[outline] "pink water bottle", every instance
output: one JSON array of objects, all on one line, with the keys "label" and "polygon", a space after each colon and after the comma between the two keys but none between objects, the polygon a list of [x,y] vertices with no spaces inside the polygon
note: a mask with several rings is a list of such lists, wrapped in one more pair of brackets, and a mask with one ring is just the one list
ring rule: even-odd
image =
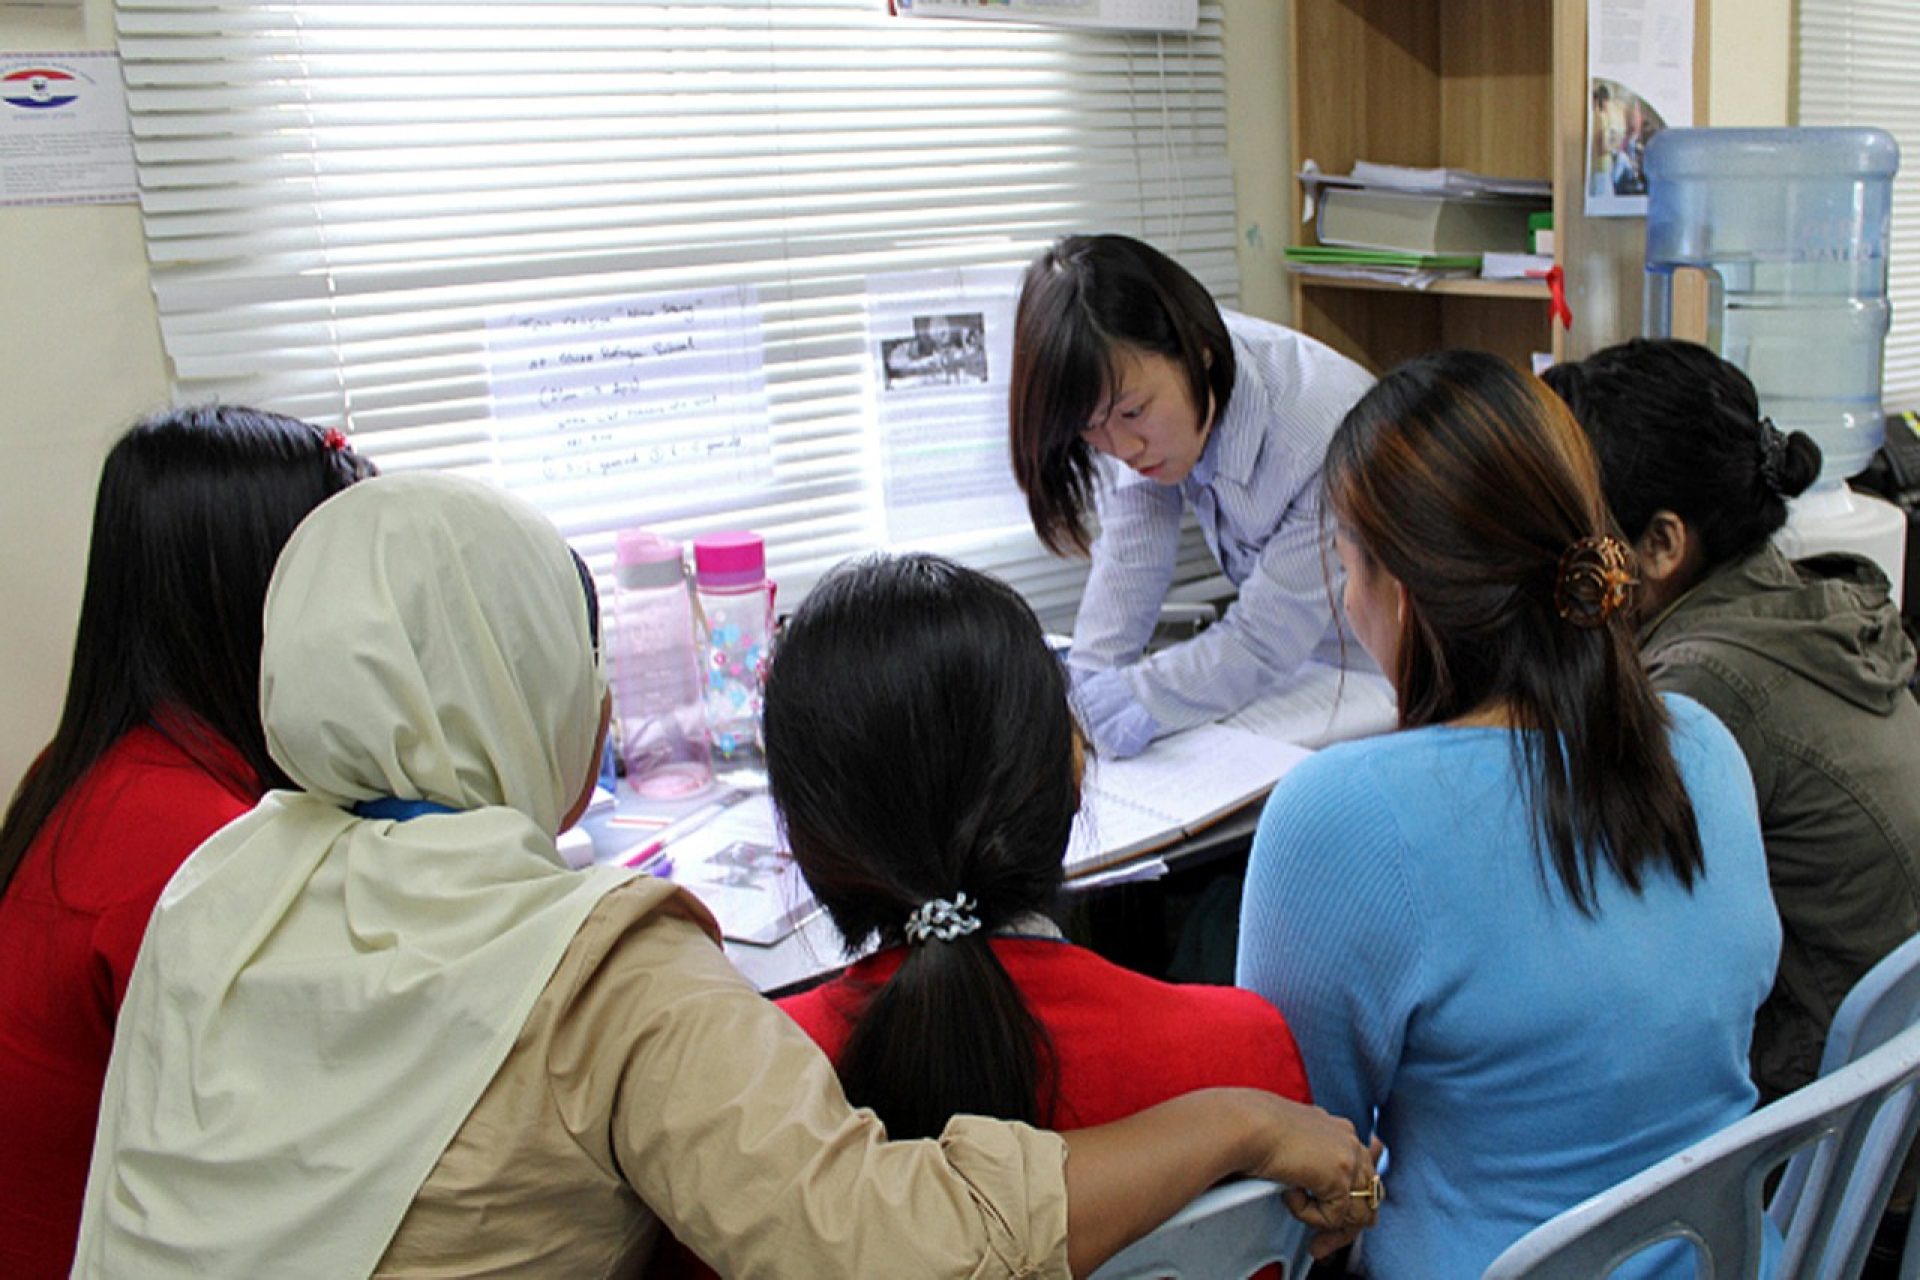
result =
[{"label": "pink water bottle", "polygon": [[760,723],[763,681],[772,625],[773,588],[765,573],[764,539],[752,532],[726,532],[694,539],[695,582],[703,620],[705,674],[704,693],[715,777],[735,787],[765,786],[765,769]]},{"label": "pink water bottle", "polygon": [[701,660],[681,545],[640,529],[620,532],[616,545],[613,684],[620,727],[618,742],[629,786],[643,798],[676,800],[706,790],[713,780],[700,677]]}]

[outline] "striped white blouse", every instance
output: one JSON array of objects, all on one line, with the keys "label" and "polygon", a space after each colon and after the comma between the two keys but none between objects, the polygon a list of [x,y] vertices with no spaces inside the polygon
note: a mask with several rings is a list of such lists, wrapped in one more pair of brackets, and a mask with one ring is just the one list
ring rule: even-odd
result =
[{"label": "striped white blouse", "polygon": [[[1237,363],[1234,388],[1196,467],[1179,485],[1160,485],[1103,456],[1097,507],[1101,529],[1092,549],[1092,567],[1076,621],[1071,657],[1074,666],[1096,671],[1125,666],[1134,695],[1165,733],[1229,715],[1296,668],[1331,629],[1328,574],[1338,572],[1319,522],[1319,477],[1327,444],[1345,413],[1374,381],[1364,369],[1313,338],[1256,318],[1225,311]],[[1174,571],[1183,510],[1190,507],[1220,568],[1240,592],[1221,621],[1192,639],[1142,658]]]}]

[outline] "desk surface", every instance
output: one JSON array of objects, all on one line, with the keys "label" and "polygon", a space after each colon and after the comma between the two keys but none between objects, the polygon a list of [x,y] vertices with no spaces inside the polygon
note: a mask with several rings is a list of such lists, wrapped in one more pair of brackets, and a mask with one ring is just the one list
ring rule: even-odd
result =
[{"label": "desk surface", "polygon": [[[792,934],[768,947],[729,941],[724,946],[729,959],[756,988],[772,996],[801,989],[839,970],[847,960],[838,934],[824,912],[817,912]],[[1067,895],[1103,893],[1115,885],[1163,875],[1170,870],[1186,870],[1245,853],[1257,826],[1262,801],[1254,803],[1170,847],[1088,878],[1092,883],[1083,887],[1069,880]]]},{"label": "desk surface", "polygon": [[[1391,725],[1391,694],[1379,676],[1342,675],[1330,668],[1301,683],[1295,703],[1276,702],[1283,715],[1256,705],[1228,721],[1285,740],[1301,740],[1316,745],[1379,731]],[[1067,882],[1068,897],[1100,894],[1114,885],[1158,879],[1174,871],[1186,871],[1248,852],[1264,801],[1258,797],[1218,821],[1166,847]],[[847,961],[837,934],[823,912],[817,912],[779,942],[764,946],[728,940],[725,948],[730,959],[757,988],[772,995],[800,988],[840,969]],[[611,829],[591,816],[583,824],[592,838],[595,860],[610,860],[645,837],[641,831]],[[622,789],[622,806],[638,803]],[[1352,687],[1342,696],[1343,681]],[[1314,732],[1300,732],[1302,724]]]}]

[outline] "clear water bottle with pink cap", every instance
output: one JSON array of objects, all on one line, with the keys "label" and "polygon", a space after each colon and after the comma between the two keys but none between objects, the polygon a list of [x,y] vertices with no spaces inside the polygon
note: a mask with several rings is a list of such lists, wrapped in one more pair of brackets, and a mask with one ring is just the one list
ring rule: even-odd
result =
[{"label": "clear water bottle with pink cap", "polygon": [[681,544],[640,529],[619,533],[616,546],[613,658],[613,685],[620,730],[618,740],[629,786],[644,799],[671,800],[695,795],[711,786],[713,778],[701,680],[701,659]]},{"label": "clear water bottle with pink cap", "polygon": [[703,620],[706,708],[715,777],[735,787],[765,786],[765,766],[760,724],[763,682],[773,618],[773,585],[766,576],[764,542],[757,533],[725,532],[696,538],[693,543],[697,594]]}]

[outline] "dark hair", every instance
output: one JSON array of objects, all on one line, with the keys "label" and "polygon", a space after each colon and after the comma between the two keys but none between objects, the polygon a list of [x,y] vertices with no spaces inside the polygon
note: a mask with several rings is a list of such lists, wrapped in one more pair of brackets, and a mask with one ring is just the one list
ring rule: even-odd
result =
[{"label": "dark hair", "polygon": [[[1580,586],[1559,571],[1574,544],[1611,533],[1591,451],[1566,409],[1536,381],[1491,354],[1448,352],[1415,359],[1390,372],[1349,412],[1330,444],[1324,472],[1328,507],[1348,538],[1403,585],[1407,599],[1394,676],[1402,728],[1442,723],[1503,701],[1519,729],[1514,745],[1543,852],[1579,910],[1591,914],[1599,858],[1637,893],[1647,865],[1663,866],[1689,888],[1704,864],[1694,814],[1669,747],[1667,714],[1639,664],[1625,609],[1597,609],[1595,600],[1556,601],[1556,591]],[[1560,605],[1578,604],[1580,626],[1561,615]]]},{"label": "dark hair", "polygon": [[1005,584],[937,556],[872,557],[843,565],[818,584],[783,629],[770,664],[763,717],[770,787],[800,871],[850,948],[905,944],[907,918],[924,903],[966,894],[982,928],[952,941],[910,945],[892,978],[867,996],[838,1064],[848,1098],[875,1110],[895,1137],[933,1136],[958,1112],[1048,1124],[1056,1090],[1050,1041],[989,945],[989,935],[1022,915],[1050,911],[1063,879],[1063,859],[1078,801],[1067,679],[1026,603]]},{"label": "dark hair", "polygon": [[1822,459],[1818,445],[1798,430],[1782,438],[1762,416],[1754,386],[1743,371],[1702,345],[1671,339],[1634,339],[1605,349],[1579,362],[1553,366],[1543,380],[1565,401],[1593,443],[1609,503],[1626,537],[1637,542],[1660,509],[1676,513],[1700,542],[1708,569],[1751,554],[1786,522],[1786,499],[1800,495],[1817,477]]},{"label": "dark hair", "polygon": [[597,660],[600,656],[601,646],[601,632],[600,599],[596,583],[591,570],[581,555],[569,545],[568,550],[586,602],[588,630],[591,648]]},{"label": "dark hair", "polygon": [[83,592],[65,704],[54,737],[25,775],[0,826],[0,893],[8,886],[27,851],[64,796],[124,733],[147,721],[215,769],[214,739],[232,746],[256,776],[239,782],[246,787],[284,786],[286,779],[267,754],[258,703],[263,601],[277,555],[294,528],[315,505],[375,470],[345,444],[344,436],[295,419],[237,406],[211,405],[162,413],[130,427],[109,452],[98,484]]},{"label": "dark hair", "polygon": [[1064,236],[1030,265],[1024,276],[1016,317],[1009,406],[1010,448],[1015,478],[1026,497],[1034,530],[1050,551],[1086,553],[1090,542],[1086,526],[1096,475],[1094,452],[1083,437],[1096,410],[1119,392],[1119,348],[1166,357],[1185,370],[1193,402],[1204,418],[1211,402],[1215,418],[1227,408],[1236,374],[1231,338],[1218,308],[1204,286],[1176,262],[1141,241],[1117,235]]}]

